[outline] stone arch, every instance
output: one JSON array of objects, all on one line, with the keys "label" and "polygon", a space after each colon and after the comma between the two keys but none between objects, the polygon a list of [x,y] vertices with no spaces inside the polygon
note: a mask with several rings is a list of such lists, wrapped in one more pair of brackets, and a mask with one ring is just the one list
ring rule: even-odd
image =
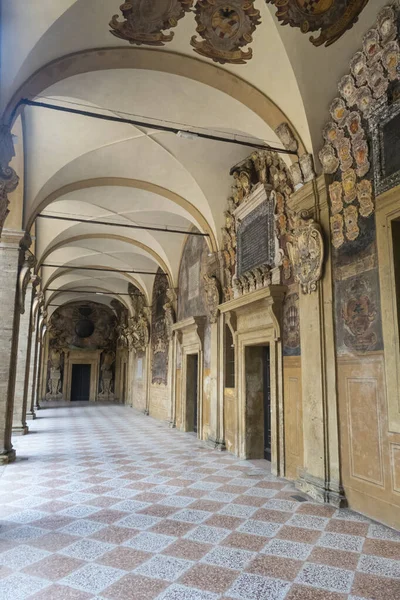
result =
[{"label": "stone arch", "polygon": [[[284,121],[288,122],[298,141],[300,154],[304,153],[305,149],[302,139],[294,126],[282,110],[268,97],[255,87],[241,78],[226,70],[193,57],[169,51],[145,48],[115,47],[104,47],[80,51],[55,59],[42,67],[28,78],[19,88],[8,103],[4,113],[4,121],[12,123],[21,110],[20,102],[22,98],[31,98],[39,95],[43,90],[60,81],[76,75],[94,71],[116,69],[141,69],[163,72],[181,76],[215,88],[232,97],[251,110],[261,118],[274,130]],[[294,161],[296,157],[290,157]]]}]

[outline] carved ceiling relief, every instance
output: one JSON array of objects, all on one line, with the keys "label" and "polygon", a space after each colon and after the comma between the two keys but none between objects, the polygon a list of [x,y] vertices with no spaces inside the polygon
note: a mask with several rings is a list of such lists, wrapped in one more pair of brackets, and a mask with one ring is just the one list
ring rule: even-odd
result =
[{"label": "carved ceiling relief", "polygon": [[[294,280],[300,283],[305,294],[316,290],[316,283],[321,275],[323,256],[323,245],[317,224],[312,220],[303,219],[287,210],[287,202],[296,189],[308,181],[315,177],[312,160],[309,155],[304,155],[289,169],[277,153],[268,151],[258,151],[231,170],[234,180],[231,196],[228,200],[228,208],[225,214],[225,226],[223,230],[223,246],[222,255],[224,267],[224,282],[223,293],[225,301],[262,288],[274,283],[290,283]],[[264,186],[267,196],[266,211],[272,213],[272,228],[262,234],[269,238],[268,258],[256,267],[242,273],[238,273],[238,220],[236,216],[238,207],[247,204]],[[286,122],[276,130],[285,147],[292,152],[297,150],[297,141]]]},{"label": "carved ceiling relief", "polygon": [[374,213],[374,184],[371,166],[373,162],[371,147],[373,131],[374,114],[397,98],[396,91],[400,77],[400,49],[398,39],[398,9],[390,5],[380,11],[375,27],[364,35],[362,50],[356,53],[350,62],[350,72],[341,79],[338,87],[340,94],[332,103],[330,109],[331,120],[326,126],[323,132],[325,144],[319,154],[320,161],[326,174],[334,175],[335,181],[330,185],[331,231],[332,244],[337,250],[347,241],[355,241],[360,233],[360,218],[367,218]]},{"label": "carved ceiling relief", "polygon": [[275,5],[277,9],[276,15],[279,21],[284,25],[300,28],[303,33],[315,32],[321,30],[318,37],[311,36],[310,41],[315,46],[319,46],[323,45],[328,46],[332,44],[337,40],[356,23],[360,14],[367,4],[369,0],[266,0],[266,3]]}]

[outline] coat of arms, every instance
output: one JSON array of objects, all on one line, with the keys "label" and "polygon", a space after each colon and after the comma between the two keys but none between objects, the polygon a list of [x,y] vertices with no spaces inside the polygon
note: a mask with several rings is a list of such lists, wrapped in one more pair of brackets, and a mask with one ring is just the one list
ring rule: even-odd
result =
[{"label": "coat of arms", "polygon": [[314,32],[320,30],[319,37],[311,36],[310,41],[316,46],[320,46],[324,44],[328,46],[336,41],[357,22],[359,15],[368,3],[368,0],[266,0],[267,3],[274,4],[277,8],[276,16],[283,25],[289,24],[293,27],[299,27],[303,33]]},{"label": "coat of arms", "polygon": [[241,48],[252,42],[252,35],[260,21],[260,12],[254,8],[254,0],[198,0],[195,7],[195,15],[197,26],[197,31],[204,41],[197,40],[196,36],[192,36],[191,43],[197,53],[221,64],[228,63],[243,64],[253,56],[251,48],[244,52]]},{"label": "coat of arms", "polygon": [[132,44],[139,45],[144,44],[148,45],[161,46],[173,39],[173,32],[164,35],[163,30],[167,30],[177,26],[178,22],[192,6],[194,0],[151,0],[131,0],[121,5],[120,9],[125,20],[119,22],[118,15],[114,15],[110,21],[111,33],[117,37],[128,41]]},{"label": "coat of arms", "polygon": [[287,243],[287,249],[293,268],[294,280],[299,283],[304,294],[308,294],[317,290],[317,282],[321,279],[324,254],[324,245],[320,227],[312,218],[303,218],[295,213],[290,213],[290,219],[292,232]]}]

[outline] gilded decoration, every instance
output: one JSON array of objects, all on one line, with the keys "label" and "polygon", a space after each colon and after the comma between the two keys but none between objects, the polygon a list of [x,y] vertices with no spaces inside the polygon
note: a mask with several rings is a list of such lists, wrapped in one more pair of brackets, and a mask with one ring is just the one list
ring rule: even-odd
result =
[{"label": "gilded decoration", "polygon": [[[382,147],[382,127],[391,110],[390,103],[392,98],[396,99],[394,87],[400,78],[400,52],[398,40],[398,8],[391,4],[379,12],[375,26],[364,35],[361,49],[350,59],[349,72],[340,81],[338,87],[340,95],[331,103],[330,112],[331,120],[323,130],[325,144],[318,155],[325,174],[334,175],[337,182],[342,184],[344,192],[344,206],[339,210],[340,204],[337,193],[339,187],[330,188],[332,244],[338,249],[345,241],[343,231],[347,240],[354,241],[359,237],[360,231],[365,229],[360,220],[367,218],[374,212],[374,193],[379,194],[400,181],[392,172],[385,184],[380,184],[385,178],[383,174],[382,157],[385,153]],[[374,182],[371,181],[372,163],[374,167]],[[397,129],[393,122],[393,130]],[[354,203],[353,207],[346,206]]]},{"label": "gilded decoration", "polygon": [[179,20],[183,18],[190,9],[194,0],[151,0],[132,0],[122,4],[120,7],[124,21],[119,21],[119,15],[114,15],[109,24],[113,35],[119,38],[127,41],[131,44],[139,45],[143,44],[157,46],[162,46],[173,39],[175,33],[171,32],[166,34],[162,32],[177,26]]},{"label": "gilded decoration", "polygon": [[9,212],[8,207],[9,204],[8,195],[16,189],[19,182],[19,178],[13,168],[10,167],[9,164],[15,155],[14,147],[10,128],[0,124],[0,237],[5,220]]},{"label": "gilded decoration", "polygon": [[288,24],[292,27],[300,28],[301,32],[306,34],[320,30],[318,37],[311,36],[310,41],[314,46],[331,45],[356,23],[361,12],[367,4],[369,0],[266,0],[267,4],[273,4],[277,7],[277,11],[276,15],[279,21],[284,25]]},{"label": "gilded decoration", "polygon": [[252,42],[252,35],[260,22],[260,13],[254,6],[254,0],[229,0],[228,4],[225,0],[197,0],[195,7],[195,17],[197,25],[196,31],[204,41],[199,41],[194,35],[191,39],[191,44],[197,53],[221,64],[229,63],[234,64],[245,64],[252,56],[252,49],[242,50],[242,48]]},{"label": "gilded decoration", "polygon": [[317,289],[317,282],[321,279],[324,254],[324,246],[320,226],[311,218],[305,218],[291,211],[290,214],[291,233],[289,236],[289,240],[286,245],[291,262],[295,281],[299,283],[303,294],[309,294]]}]

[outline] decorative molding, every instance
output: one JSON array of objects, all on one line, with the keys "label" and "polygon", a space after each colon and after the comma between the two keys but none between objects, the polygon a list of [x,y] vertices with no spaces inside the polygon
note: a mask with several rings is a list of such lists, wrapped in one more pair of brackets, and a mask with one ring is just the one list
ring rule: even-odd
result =
[{"label": "decorative molding", "polygon": [[132,44],[137,45],[163,46],[166,42],[170,42],[174,36],[173,32],[164,35],[163,31],[177,26],[179,20],[182,19],[191,8],[194,0],[154,0],[150,3],[149,0],[131,0],[123,3],[120,7],[124,20],[119,22],[119,15],[114,15],[109,24],[111,33],[115,36]]},{"label": "decorative molding", "polygon": [[310,42],[315,46],[319,46],[323,45],[328,46],[335,42],[347,31],[352,28],[357,21],[360,14],[367,4],[369,0],[266,0],[266,4],[274,4],[277,8],[276,16],[282,24],[301,29],[302,33],[314,32],[320,30],[319,37],[310,36]]},{"label": "decorative molding", "polygon": [[198,41],[194,35],[190,42],[196,53],[211,59],[215,62],[222,64],[228,63],[235,64],[244,64],[252,58],[252,48],[244,52],[241,48],[252,42],[252,35],[260,22],[260,13],[254,6],[254,0],[230,0],[228,4],[225,0],[198,0],[195,7],[195,17],[197,25],[196,31],[204,41]]},{"label": "decorative molding", "polygon": [[9,212],[8,208],[9,202],[8,195],[14,191],[17,187],[19,182],[19,178],[14,169],[9,166],[9,164],[15,155],[14,146],[11,133],[10,128],[4,125],[0,125],[0,237],[7,216]]}]

